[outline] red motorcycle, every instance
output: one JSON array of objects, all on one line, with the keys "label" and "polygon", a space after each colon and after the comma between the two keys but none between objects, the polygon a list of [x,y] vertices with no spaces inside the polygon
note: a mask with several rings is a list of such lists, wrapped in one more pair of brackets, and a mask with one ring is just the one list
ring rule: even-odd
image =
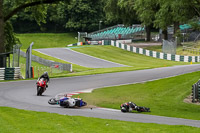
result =
[{"label": "red motorcycle", "polygon": [[43,95],[42,94],[46,89],[46,80],[44,78],[40,78],[42,79],[38,80],[36,84],[37,84],[37,96]]}]

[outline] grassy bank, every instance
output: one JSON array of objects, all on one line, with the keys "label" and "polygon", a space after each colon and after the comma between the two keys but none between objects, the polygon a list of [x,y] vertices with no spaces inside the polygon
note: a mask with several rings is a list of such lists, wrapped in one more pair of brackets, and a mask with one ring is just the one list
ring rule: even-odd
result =
[{"label": "grassy bank", "polygon": [[[32,66],[34,69],[34,78],[38,78],[40,76],[46,71],[48,72],[50,77],[59,77],[61,75],[66,75],[70,72],[66,71],[60,71],[56,69],[48,67],[39,63],[32,61]],[[26,58],[22,57],[20,57],[20,64],[21,74],[24,78],[25,77],[26,65],[25,66],[26,62]]]},{"label": "grassy bank", "polygon": [[[108,73],[126,71],[138,70],[145,69],[149,69],[153,68],[171,66],[178,65],[182,65],[189,64],[189,63],[170,61],[158,59],[126,51],[115,47],[109,46],[83,46],[79,47],[75,47],[77,48],[72,47],[73,50],[93,56],[114,62],[126,65],[129,67],[106,68],[88,68],[74,64],[73,65],[73,72],[71,73],[60,73],[53,76],[51,77],[60,77],[73,76],[86,75],[93,74]],[[77,36],[76,33],[65,33],[61,34],[45,33],[32,33],[30,34],[17,34],[17,36],[23,44],[21,48],[22,49],[26,50],[29,46],[31,42],[34,42],[33,49],[41,48],[60,47],[64,47],[68,44],[74,43],[78,41],[74,38]],[[45,59],[52,60],[56,62],[66,63],[70,63],[65,61],[52,57],[42,54],[33,50],[32,52],[33,54]],[[34,65],[35,68],[39,68],[41,66],[36,64],[37,65]],[[25,61],[21,63],[25,64]],[[25,70],[24,72],[21,73],[25,73]]]},{"label": "grassy bank", "polygon": [[16,37],[20,39],[22,45],[21,49],[27,49],[32,42],[34,42],[33,48],[42,48],[59,47],[64,47],[68,45],[69,44],[75,43],[78,41],[74,38],[78,36],[77,35],[76,33],[28,33],[24,34],[17,34]]},{"label": "grassy bank", "polygon": [[91,93],[87,94],[80,94],[81,99],[82,98],[90,104],[102,107],[118,109],[121,104],[125,102],[131,101],[136,103],[137,105],[142,106],[151,107],[151,112],[146,114],[174,117],[200,120],[200,114],[199,116],[200,109],[200,105],[191,104],[183,102],[184,99],[191,94],[192,85],[198,81],[199,79],[200,72],[195,72],[191,73],[174,77],[148,82],[129,85],[118,86],[110,87],[103,88],[95,90]]},{"label": "grassy bank", "polygon": [[176,126],[164,125],[145,123],[125,122],[125,121],[112,120],[93,118],[84,117],[76,116],[71,116],[48,113],[29,111],[20,110],[6,107],[0,107],[0,129],[1,133],[11,133],[15,132],[15,133],[19,132],[26,133],[48,133],[63,132],[74,133],[78,132],[83,133],[89,133],[93,132],[98,133],[106,132],[110,133],[123,132],[146,132],[150,133],[161,132],[167,132],[165,133],[172,132],[187,132],[185,133],[194,132],[200,132],[200,128],[191,127],[187,126]]},{"label": "grassy bank", "polygon": [[107,60],[122,64],[130,66],[136,68],[140,69],[141,68],[150,68],[163,67],[168,66],[179,65],[190,64],[188,63],[182,62],[178,62],[165,60],[154,58],[147,56],[138,54],[124,50],[111,46],[97,46],[93,47],[88,47],[72,48],[73,50],[90,55],[96,57]]},{"label": "grassy bank", "polygon": [[[71,76],[88,75],[93,74],[108,73],[125,71],[129,71],[145,69],[149,69],[153,68],[170,66],[179,65],[184,65],[189,64],[189,63],[164,60],[154,58],[138,54],[137,54],[127,51],[115,47],[109,46],[94,46],[90,47],[86,46],[82,46],[80,47],[73,47],[72,49],[76,51],[80,52],[96,57],[114,62],[122,64],[127,65],[127,67],[123,67],[105,68],[88,68],[74,64],[73,65],[73,71],[74,72],[65,74],[66,73],[61,73],[56,77]],[[33,50],[32,52],[33,54],[45,59],[63,63],[70,63],[65,61],[64,61],[38,52]]]},{"label": "grassy bank", "polygon": [[[57,58],[46,55],[41,53],[34,50],[32,52],[33,55],[36,55],[42,58],[47,60],[51,60],[57,62],[68,64],[72,64],[70,63],[68,62]],[[73,65],[73,72],[80,72],[90,70],[92,70],[92,68],[88,68],[74,64],[71,65]]]}]

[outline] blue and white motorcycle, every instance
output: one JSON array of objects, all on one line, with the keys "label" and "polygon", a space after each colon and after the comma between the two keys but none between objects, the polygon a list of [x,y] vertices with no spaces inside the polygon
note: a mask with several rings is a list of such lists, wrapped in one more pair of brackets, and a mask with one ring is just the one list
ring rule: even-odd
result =
[{"label": "blue and white motorcycle", "polygon": [[85,102],[80,98],[73,98],[65,97],[61,97],[61,98],[57,100],[58,99],[54,98],[49,99],[48,103],[52,105],[61,105],[59,106],[67,108],[80,107],[85,106],[88,104]]}]

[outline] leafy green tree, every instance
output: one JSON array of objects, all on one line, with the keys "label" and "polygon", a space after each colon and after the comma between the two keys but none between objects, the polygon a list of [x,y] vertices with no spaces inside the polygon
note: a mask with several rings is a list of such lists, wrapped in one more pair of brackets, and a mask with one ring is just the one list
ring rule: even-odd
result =
[{"label": "leafy green tree", "polygon": [[4,21],[3,8],[3,0],[0,0],[0,53],[1,53],[5,52],[4,39],[5,39],[4,32]]},{"label": "leafy green tree", "polygon": [[104,10],[106,14],[106,16],[108,23],[111,22],[118,23],[122,23],[126,25],[132,25],[130,24],[140,23],[137,18],[136,12],[134,8],[134,1],[136,0],[105,0],[105,5]]},{"label": "leafy green tree", "polygon": [[193,2],[195,1],[187,0],[181,0],[177,1],[171,0],[166,1],[164,0],[159,0],[158,2],[160,8],[157,13],[156,11],[154,26],[158,28],[161,28],[164,32],[164,39],[167,39],[167,27],[171,25],[174,25],[174,32],[176,33],[179,28],[179,24],[182,23],[186,23],[191,19],[197,15],[195,10],[197,7]]},{"label": "leafy green tree", "polygon": [[102,0],[73,0],[65,7],[67,7],[68,15],[67,13],[68,21],[66,24],[66,28],[68,28],[74,31],[93,31],[97,29],[98,27],[99,21],[100,21],[104,20],[103,5],[103,4]]},{"label": "leafy green tree", "polygon": [[64,2],[59,2],[59,3],[47,5],[45,5],[46,11],[45,21],[40,23],[40,25],[38,25],[34,18],[34,17],[31,16],[31,10],[25,10],[25,12],[20,12],[15,15],[10,19],[11,21],[15,32],[19,33],[40,32],[62,32],[66,31],[66,30],[65,26],[68,20],[67,13],[66,5],[68,5]]},{"label": "leafy green tree", "polygon": [[176,33],[179,29],[179,24],[182,23],[186,23],[193,18],[197,16],[200,16],[199,10],[200,8],[200,1],[198,0],[136,0],[135,5],[135,9],[137,12],[137,14],[142,23],[146,26],[152,25],[153,23],[155,28],[159,28],[163,30],[164,38],[165,39],[167,40],[167,27],[171,25],[174,25],[174,32]]},{"label": "leafy green tree", "polygon": [[157,0],[135,0],[135,4],[134,9],[135,9],[139,19],[145,27],[147,35],[146,33],[147,42],[148,41],[150,41],[151,37],[151,27],[153,24],[155,19],[155,15],[157,11],[159,8],[158,3],[157,5]]},{"label": "leafy green tree", "polygon": [[153,23],[154,15],[155,13],[154,8],[156,7],[154,3],[155,3],[156,0],[105,0],[106,4],[105,8],[106,14],[108,21],[115,21],[122,22],[127,25],[133,24],[136,23],[141,23],[141,21],[144,27],[145,25],[147,34],[147,40],[150,41],[150,27]]},{"label": "leafy green tree", "polygon": [[67,28],[65,26],[68,21],[69,17],[68,16],[68,11],[66,6],[69,4],[65,5],[67,4],[63,2],[61,2],[57,4],[52,4],[48,7],[47,16],[47,27],[49,24],[52,28],[52,24],[53,24],[55,28],[54,31],[55,32],[59,31],[63,31]]},{"label": "leafy green tree", "polygon": [[[65,2],[60,2],[57,4],[53,4],[46,6],[47,8],[46,23],[41,23],[40,28],[41,26],[40,30],[38,25],[36,25],[35,20],[31,17],[30,16],[31,11],[28,10],[27,12],[21,12],[16,15],[15,19],[12,19],[12,21],[15,31],[20,32],[42,32],[62,32],[71,30],[72,31],[92,31],[97,30],[99,25],[99,20],[104,21],[105,16],[103,10],[103,4],[102,0],[93,1],[91,0],[72,0],[72,1],[66,4]],[[27,25],[25,29],[24,25]]]},{"label": "leafy green tree", "polygon": [[[9,19],[19,12],[25,9],[26,10],[30,10],[31,12],[31,17],[33,17],[37,22],[39,25],[41,22],[45,22],[46,10],[46,6],[45,8],[44,4],[49,4],[54,3],[59,1],[61,0],[25,0],[27,1],[21,0],[0,0],[0,53],[2,53],[6,52],[6,47],[7,48],[10,48],[10,45],[14,43],[12,42],[15,42],[15,39],[13,35],[12,28],[11,24],[9,24]],[[10,49],[7,49],[8,50]]]}]

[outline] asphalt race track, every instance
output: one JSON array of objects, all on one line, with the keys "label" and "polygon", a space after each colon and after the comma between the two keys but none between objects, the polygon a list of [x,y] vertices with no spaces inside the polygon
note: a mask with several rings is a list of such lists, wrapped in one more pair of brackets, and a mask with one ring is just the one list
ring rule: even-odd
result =
[{"label": "asphalt race track", "polygon": [[50,56],[58,58],[66,61],[71,63],[86,67],[93,68],[102,68],[119,67],[126,67],[128,66],[112,62],[98,58],[91,56],[78,52],[72,50],[68,48],[47,48],[43,49],[34,49],[34,50]]},{"label": "asphalt race track", "polygon": [[80,76],[64,78],[56,78],[50,80],[49,87],[43,96],[36,96],[36,81],[34,80],[17,81],[9,82],[0,82],[0,106],[6,106],[21,109],[31,110],[35,111],[55,113],[67,115],[93,117],[98,118],[111,119],[136,122],[151,123],[165,124],[172,125],[185,125],[197,127],[200,127],[200,121],[196,120],[192,120],[186,119],[157,116],[143,114],[131,113],[121,113],[120,110],[107,109],[103,108],[92,108],[94,109],[86,108],[76,108],[74,109],[62,108],[56,105],[50,105],[46,102],[51,98],[60,93],[66,92],[67,93],[80,91],[88,89],[94,89],[107,86],[115,86],[125,84],[129,84],[159,79],[167,77],[170,77],[186,73],[188,73],[200,70],[200,65],[198,64],[196,65],[191,65],[179,66],[160,68],[145,70],[132,71],[124,72],[113,73],[92,75],[84,76]]}]

